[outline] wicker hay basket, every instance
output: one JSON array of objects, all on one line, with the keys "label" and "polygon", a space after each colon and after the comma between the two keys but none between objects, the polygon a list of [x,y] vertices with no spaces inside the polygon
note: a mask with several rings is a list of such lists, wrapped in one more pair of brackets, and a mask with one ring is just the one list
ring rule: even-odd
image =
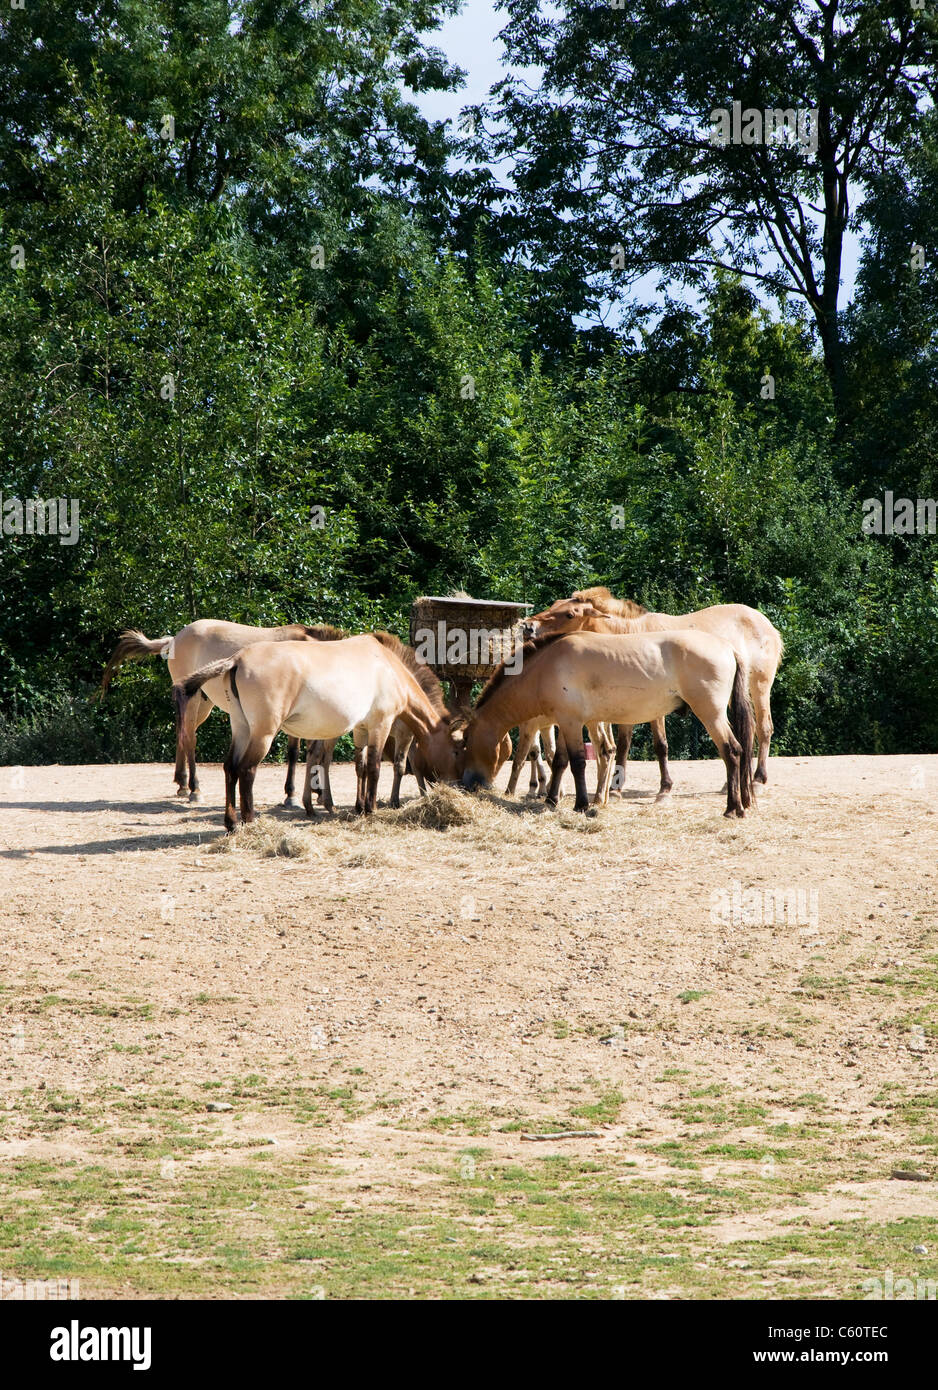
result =
[{"label": "wicker hay basket", "polygon": [[419,653],[429,648],[431,655],[427,662],[440,678],[449,681],[458,692],[465,694],[474,681],[488,679],[504,659],[510,659],[520,639],[516,626],[532,605],[498,601],[425,596],[416,599],[412,605],[410,623],[410,643]]}]

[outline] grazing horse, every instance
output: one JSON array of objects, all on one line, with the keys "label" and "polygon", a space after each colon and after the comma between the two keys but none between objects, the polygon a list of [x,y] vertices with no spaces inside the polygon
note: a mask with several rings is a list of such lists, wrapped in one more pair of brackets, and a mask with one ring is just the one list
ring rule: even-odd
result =
[{"label": "grazing horse", "polygon": [[[394,810],[400,807],[400,785],[409,765],[417,780],[420,793],[425,795],[428,769],[415,743],[414,731],[401,717],[394,721],[382,757],[393,762],[394,776],[389,804]],[[414,650],[386,632],[372,633],[378,641],[388,645],[416,679],[438,714],[443,717],[447,712],[440,682],[428,665],[418,659]],[[329,771],[336,741],[317,739],[308,744],[303,803],[307,815],[312,815],[313,778],[318,768],[321,772],[320,803],[330,812],[334,805],[329,784]],[[356,766],[360,774],[360,750],[356,747]]]},{"label": "grazing horse", "polygon": [[[525,637],[569,633],[580,630],[621,633],[696,629],[725,639],[742,656],[748,668],[748,687],[755,715],[759,759],[753,780],[765,784],[768,779],[768,757],[773,728],[769,696],[784,650],[782,635],[763,614],[743,604],[718,605],[679,616],[650,612],[630,600],[616,600],[604,586],[575,592],[570,599],[560,600],[547,609],[525,620],[523,630]],[[664,719],[651,722],[653,742],[660,766],[661,782],[659,796],[671,790]],[[621,767],[620,781],[624,783],[625,765],[632,736],[632,727],[621,727],[616,754],[617,771]]]},{"label": "grazing horse", "polygon": [[229,712],[233,735],[225,763],[226,795],[225,826],[230,834],[237,823],[237,792],[244,824],[254,820],[253,787],[257,767],[280,729],[297,738],[332,740],[354,730],[357,746],[367,748],[358,780],[356,810],[367,815],[374,810],[381,755],[395,720],[401,719],[410,729],[433,777],[455,778],[455,750],[448,711],[440,712],[400,655],[404,645],[388,634],[367,634],[333,642],[261,642],[203,668],[174,686],[174,697],[181,720],[192,697],[207,686],[209,698]]},{"label": "grazing horse", "polygon": [[687,704],[706,727],[727,769],[727,816],[741,816],[752,803],[752,768],[753,719],[747,692],[745,666],[730,644],[709,634],[691,630],[621,636],[588,632],[534,639],[524,644],[522,670],[510,677],[502,664],[482,691],[466,731],[462,783],[469,789],[492,780],[497,763],[496,746],[506,730],[541,716],[558,725],[560,735],[546,804],[556,807],[562,774],[569,761],[576,787],[575,811],[585,811],[588,807],[582,725],[607,720],[632,725],[657,719]]},{"label": "grazing horse", "polygon": [[[160,656],[167,660],[171,679],[176,684],[209,663],[228,658],[247,646],[260,642],[276,642],[306,640],[329,641],[344,639],[348,634],[328,625],[308,626],[299,624],[268,628],[238,624],[222,620],[202,619],[189,624],[174,635],[151,640],[137,630],[125,630],[104,669],[99,696],[104,697],[117,670],[125,661]],[[187,765],[189,802],[201,801],[196,762],[196,732],[215,706],[213,700],[203,691],[200,700],[188,706],[184,722],[177,719],[177,740],[174,779],[177,784],[177,796],[185,796]],[[287,805],[299,806],[294,795],[299,739],[289,738],[284,799]]]}]

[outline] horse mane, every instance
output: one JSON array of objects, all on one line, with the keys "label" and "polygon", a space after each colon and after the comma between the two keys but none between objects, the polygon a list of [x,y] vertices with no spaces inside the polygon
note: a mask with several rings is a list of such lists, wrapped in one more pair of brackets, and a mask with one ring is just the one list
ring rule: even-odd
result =
[{"label": "horse mane", "polygon": [[[478,710],[488,701],[501,686],[506,678],[506,664],[504,660],[498,667],[485,685],[476,702],[474,709]],[[524,642],[522,648],[522,666],[525,659],[530,657],[568,634],[552,634],[547,636],[540,637],[536,636]],[[512,658],[513,665],[517,655],[517,650]]]},{"label": "horse mane", "polygon": [[615,598],[606,586],[595,586],[590,588],[577,591],[571,595],[572,600],[590,603],[605,614],[626,618],[638,617],[648,612],[645,607],[631,600]]},{"label": "horse mane", "polygon": [[327,624],[311,626],[301,625],[303,630],[308,637],[320,641],[335,641],[347,639],[350,634],[346,631],[339,629]]},{"label": "horse mane", "polygon": [[436,714],[442,718],[449,718],[450,713],[444,701],[442,687],[438,678],[426,663],[419,661],[413,648],[409,647],[392,634],[379,629],[369,634],[376,640],[395,655],[414,677],[427,697]]}]

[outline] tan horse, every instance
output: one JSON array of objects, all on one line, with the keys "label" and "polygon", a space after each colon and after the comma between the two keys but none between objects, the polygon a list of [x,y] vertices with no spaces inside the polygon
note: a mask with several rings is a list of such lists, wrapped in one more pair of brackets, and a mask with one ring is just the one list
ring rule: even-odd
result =
[{"label": "tan horse", "polygon": [[[319,641],[340,640],[348,634],[327,625],[307,626],[298,624],[269,628],[238,624],[222,620],[202,619],[189,624],[174,635],[151,640],[137,630],[125,630],[104,669],[99,697],[104,698],[116,670],[126,661],[161,656],[167,661],[171,679],[175,685],[205,665],[230,657],[247,646],[260,642],[278,642],[311,639]],[[177,796],[185,796],[187,765],[189,802],[201,801],[196,762],[196,732],[214,707],[214,702],[204,690],[201,699],[188,704],[185,721],[177,723],[177,741],[174,779],[177,784]],[[299,740],[291,738],[288,742],[285,799],[287,805],[300,806],[294,795]],[[326,793],[331,801],[327,776]]]},{"label": "tan horse", "polygon": [[[758,760],[754,781],[767,783],[769,750],[773,729],[770,704],[771,689],[785,648],[781,634],[763,614],[743,604],[718,605],[679,616],[650,612],[632,601],[615,599],[604,586],[575,592],[570,599],[557,601],[548,609],[525,620],[525,636],[560,634],[581,630],[626,633],[692,629],[707,632],[730,643],[748,666],[748,687],[755,714]],[[661,772],[661,794],[669,791],[672,784],[668,767],[664,719],[652,722],[653,741]],[[632,727],[621,728],[615,762],[624,782],[624,768],[632,735]]]},{"label": "tan horse", "polygon": [[[400,784],[410,764],[421,795],[426,795],[426,780],[432,780],[432,774],[415,743],[415,733],[403,718],[397,718],[393,725],[382,755],[384,759],[393,762],[394,774],[389,804],[394,810],[400,807]],[[336,740],[313,740],[308,746],[303,802],[307,815],[313,815],[312,792],[319,789],[321,803],[330,813],[334,807],[329,780],[329,773]],[[430,702],[441,718],[448,715],[439,679],[426,663],[419,661],[414,650],[389,634],[380,632],[373,634],[380,642],[395,644],[391,648],[419,683]],[[360,759],[361,749],[356,747],[356,768],[361,776]]]},{"label": "tan horse", "polygon": [[687,704],[706,727],[724,761],[727,772],[727,816],[741,816],[752,803],[752,769],[753,720],[747,694],[745,667],[729,643],[708,634],[690,630],[621,636],[582,632],[567,636],[538,638],[524,644],[522,672],[512,677],[500,666],[481,694],[466,732],[462,780],[467,789],[493,780],[497,745],[506,730],[539,717],[556,722],[560,735],[546,804],[556,806],[563,772],[569,761],[576,787],[575,811],[588,809],[582,725],[602,721],[633,725],[654,720]]},{"label": "tan horse", "polygon": [[368,814],[374,810],[381,755],[395,720],[402,719],[412,731],[432,775],[454,779],[456,768],[449,712],[440,713],[399,654],[404,646],[388,634],[366,634],[334,642],[260,642],[197,671],[173,689],[181,720],[192,697],[206,687],[209,698],[229,712],[233,738],[225,762],[226,795],[225,826],[233,832],[237,818],[236,793],[240,791],[241,818],[246,824],[254,820],[253,785],[257,767],[280,729],[297,738],[332,740],[354,730],[357,745],[368,748],[358,781],[356,810]]}]

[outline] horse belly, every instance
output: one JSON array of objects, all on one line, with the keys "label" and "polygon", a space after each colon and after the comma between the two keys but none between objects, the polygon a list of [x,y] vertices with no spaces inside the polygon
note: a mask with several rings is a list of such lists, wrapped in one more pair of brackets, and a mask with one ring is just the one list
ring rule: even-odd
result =
[{"label": "horse belly", "polygon": [[581,717],[584,723],[611,722],[634,725],[648,722],[672,712],[682,706],[682,698],[657,651],[651,651],[638,660],[628,653],[594,663],[588,661],[578,670],[558,672],[560,677],[554,694],[556,714],[565,713],[571,718]]},{"label": "horse belly", "polygon": [[354,692],[343,694],[306,683],[302,689],[290,715],[284,722],[282,726],[287,735],[310,739],[335,739],[365,721],[370,709],[370,703]]}]

